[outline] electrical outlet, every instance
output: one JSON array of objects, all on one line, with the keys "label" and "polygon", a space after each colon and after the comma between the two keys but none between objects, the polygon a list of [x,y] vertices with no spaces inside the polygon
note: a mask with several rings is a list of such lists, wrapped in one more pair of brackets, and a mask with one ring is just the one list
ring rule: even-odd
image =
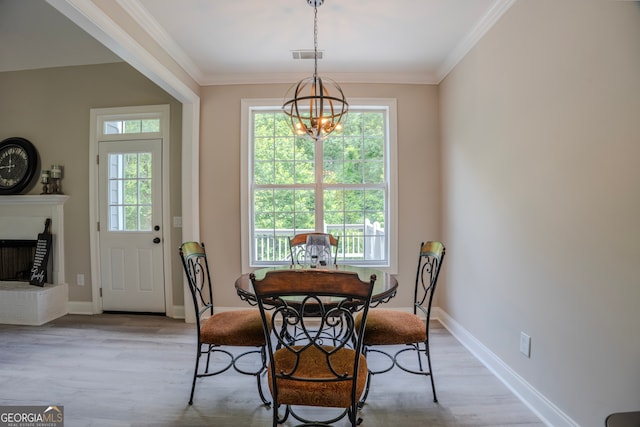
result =
[{"label": "electrical outlet", "polygon": [[520,340],[520,352],[529,358],[530,357],[531,345],[531,337],[525,333],[521,331]]},{"label": "electrical outlet", "polygon": [[85,279],[84,274],[77,274],[77,278],[76,282],[78,286],[84,286],[85,284]]}]

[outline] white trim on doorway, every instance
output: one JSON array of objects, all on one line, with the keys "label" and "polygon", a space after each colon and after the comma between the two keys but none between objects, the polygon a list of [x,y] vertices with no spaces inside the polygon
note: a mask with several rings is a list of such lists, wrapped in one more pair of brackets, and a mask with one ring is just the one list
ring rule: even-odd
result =
[{"label": "white trim on doorway", "polygon": [[169,190],[170,186],[170,110],[169,105],[151,105],[141,106],[91,109],[90,114],[89,181],[90,190],[89,199],[89,218],[91,226],[90,239],[91,261],[92,303],[92,313],[102,313],[100,248],[98,226],[99,214],[98,147],[98,143],[106,138],[102,124],[108,120],[123,120],[140,119],[148,117],[157,117],[161,120],[159,132],[152,134],[141,134],[109,135],[110,139],[130,139],[156,137],[162,140],[162,230],[164,274],[165,314],[170,317],[174,317],[172,274],[172,253],[173,243],[171,237],[171,219]]}]

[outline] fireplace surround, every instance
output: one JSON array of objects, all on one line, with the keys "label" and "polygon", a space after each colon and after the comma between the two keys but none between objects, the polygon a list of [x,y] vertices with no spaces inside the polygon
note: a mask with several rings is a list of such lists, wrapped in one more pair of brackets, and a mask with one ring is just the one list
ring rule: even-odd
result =
[{"label": "fireplace surround", "polygon": [[47,218],[51,219],[51,232],[53,239],[51,253],[50,273],[44,287],[30,285],[28,281],[0,280],[0,323],[13,324],[40,325],[66,314],[68,310],[68,285],[65,279],[64,256],[64,204],[70,196],[64,195],[9,195],[0,197],[0,240],[35,240],[42,231]]}]

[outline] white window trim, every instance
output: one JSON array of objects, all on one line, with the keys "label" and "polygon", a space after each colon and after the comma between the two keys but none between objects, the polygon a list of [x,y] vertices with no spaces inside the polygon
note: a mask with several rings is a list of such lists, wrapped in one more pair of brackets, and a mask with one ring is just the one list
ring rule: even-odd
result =
[{"label": "white window trim", "polygon": [[[386,166],[389,179],[389,193],[388,224],[385,224],[385,229],[388,229],[389,243],[389,265],[385,267],[375,267],[381,270],[397,275],[398,231],[398,192],[397,139],[397,101],[393,98],[349,98],[350,108],[384,107],[388,108],[388,125]],[[251,179],[252,171],[251,157],[249,155],[249,137],[252,131],[251,109],[277,106],[281,104],[281,99],[271,98],[267,99],[241,99],[241,154],[240,158],[241,164],[241,256],[242,272],[247,273],[255,269],[250,264],[250,256],[249,231],[251,227],[251,218],[249,214],[251,209],[251,196],[248,185]]]}]

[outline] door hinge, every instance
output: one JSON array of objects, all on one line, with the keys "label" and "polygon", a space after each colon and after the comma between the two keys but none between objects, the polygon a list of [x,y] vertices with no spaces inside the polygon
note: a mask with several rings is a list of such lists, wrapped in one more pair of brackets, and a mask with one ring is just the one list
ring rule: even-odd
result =
[{"label": "door hinge", "polygon": [[97,230],[99,233],[100,229],[100,222],[97,222]]},{"label": "door hinge", "polygon": [[101,298],[103,296],[102,293],[102,288],[99,288],[99,293]]},{"label": "door hinge", "polygon": [[96,155],[96,164],[99,164],[99,155]]}]

